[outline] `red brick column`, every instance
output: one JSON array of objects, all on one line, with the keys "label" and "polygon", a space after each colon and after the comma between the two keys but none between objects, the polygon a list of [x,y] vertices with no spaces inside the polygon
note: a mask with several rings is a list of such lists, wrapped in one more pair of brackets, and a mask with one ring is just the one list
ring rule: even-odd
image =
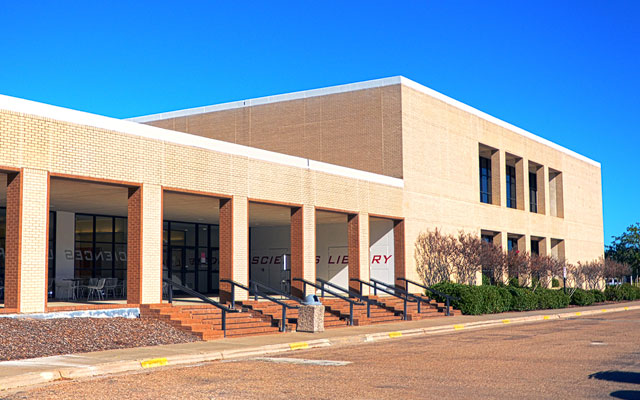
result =
[{"label": "red brick column", "polygon": [[303,211],[303,207],[295,207],[291,209],[291,258],[290,262],[291,274],[291,294],[302,299],[304,296],[304,284],[301,282],[292,280],[295,278],[304,278],[304,263],[303,232],[304,226]]},{"label": "red brick column", "polygon": [[143,189],[139,187],[137,188],[129,188],[128,195],[128,226],[127,249],[127,304],[140,304],[142,301],[142,212],[143,208],[142,193]]},{"label": "red brick column", "polygon": [[406,286],[406,282],[402,281],[398,281],[398,278],[406,278],[405,253],[405,239],[404,220],[394,220],[393,232],[394,240],[394,271],[396,287],[404,289]]},{"label": "red brick column", "polygon": [[11,173],[7,175],[7,192],[6,196],[7,200],[6,211],[6,233],[5,250],[4,305],[6,309],[14,309],[19,310],[20,304],[20,287],[21,275],[20,262],[21,214],[22,192],[22,181],[19,173]]},{"label": "red brick column", "polygon": [[360,283],[351,281],[352,278],[360,279],[360,237],[359,214],[349,214],[347,218],[348,266],[349,288],[354,291],[360,293]]},{"label": "red brick column", "polygon": [[[229,279],[233,280],[233,203],[232,199],[220,199],[219,224],[219,279]],[[219,282],[220,302],[226,302],[231,301],[231,284]]]}]

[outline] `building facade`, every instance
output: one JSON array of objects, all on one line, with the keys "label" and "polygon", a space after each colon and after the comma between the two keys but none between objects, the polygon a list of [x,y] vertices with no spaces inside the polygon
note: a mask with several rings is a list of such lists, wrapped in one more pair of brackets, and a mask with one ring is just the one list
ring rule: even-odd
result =
[{"label": "building facade", "polygon": [[230,288],[219,280],[226,278],[245,284],[252,280],[302,296],[303,285],[290,278],[323,279],[360,290],[355,278],[367,281],[372,277],[393,284],[399,278],[417,279],[413,247],[419,233],[437,227],[446,232],[470,231],[503,247],[556,255],[571,262],[596,259],[604,252],[600,164],[402,77],[397,77],[135,118],[124,121],[8,97],[0,97],[0,177],[5,180],[0,198],[4,213],[4,309],[25,312],[47,311],[54,300],[50,280],[106,276],[126,281],[128,304],[157,303],[162,300],[162,277],[170,277],[198,291],[229,299]]}]

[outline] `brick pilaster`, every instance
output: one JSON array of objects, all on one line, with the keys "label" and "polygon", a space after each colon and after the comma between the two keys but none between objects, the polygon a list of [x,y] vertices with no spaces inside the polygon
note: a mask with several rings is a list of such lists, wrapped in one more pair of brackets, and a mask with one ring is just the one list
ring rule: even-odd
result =
[{"label": "brick pilaster", "polygon": [[394,274],[396,287],[404,289],[406,286],[406,282],[397,280],[400,278],[406,278],[405,248],[405,241],[404,220],[394,220],[393,230],[394,248]]},{"label": "brick pilaster", "polygon": [[[351,279],[360,279],[364,281],[369,281],[369,254],[368,215],[364,213],[357,214],[349,214],[347,220],[348,246],[348,262],[349,288],[360,293],[360,283],[351,281]],[[363,288],[364,295],[368,292],[368,288]]]},{"label": "brick pilaster", "polygon": [[143,187],[128,188],[128,225],[127,248],[127,304],[141,304],[142,300],[142,270],[143,266],[142,251],[142,244],[143,226],[142,222],[143,212]]},{"label": "brick pilaster", "polygon": [[[233,199],[220,199],[219,211],[219,279],[233,279]],[[231,301],[231,284],[220,282],[219,287],[220,302],[226,302]]]},{"label": "brick pilaster", "polygon": [[5,253],[4,302],[5,308],[18,310],[20,307],[20,287],[21,273],[20,262],[21,212],[22,194],[21,175],[18,173],[12,173],[7,175],[7,192],[6,196],[7,200],[6,211],[6,230]]},{"label": "brick pilaster", "polygon": [[301,298],[304,297],[304,284],[298,281],[294,281],[294,278],[304,278],[304,211],[302,207],[293,207],[291,210],[291,236],[290,240],[291,250],[291,258],[290,262],[291,274],[291,295]]}]

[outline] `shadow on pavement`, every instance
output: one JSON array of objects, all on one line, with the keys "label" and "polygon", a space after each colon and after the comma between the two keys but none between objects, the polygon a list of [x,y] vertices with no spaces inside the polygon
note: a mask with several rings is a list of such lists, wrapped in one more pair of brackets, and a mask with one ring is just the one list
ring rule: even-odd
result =
[{"label": "shadow on pavement", "polygon": [[640,391],[634,391],[625,390],[621,391],[617,391],[610,393],[610,396],[614,398],[626,400],[636,400],[640,399]]},{"label": "shadow on pavement", "polygon": [[640,373],[635,372],[623,371],[602,371],[589,375],[589,379],[594,379],[610,381],[615,382],[625,383],[640,384]]}]

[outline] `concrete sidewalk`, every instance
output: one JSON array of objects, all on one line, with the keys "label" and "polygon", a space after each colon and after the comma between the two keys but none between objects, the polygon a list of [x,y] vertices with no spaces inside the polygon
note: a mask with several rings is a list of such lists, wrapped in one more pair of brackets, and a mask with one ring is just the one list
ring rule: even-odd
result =
[{"label": "concrete sidewalk", "polygon": [[103,351],[90,353],[45,357],[32,359],[0,362],[0,391],[49,382],[62,379],[72,379],[140,370],[167,365],[174,366],[219,360],[278,353],[303,349],[373,342],[406,336],[442,334],[463,330],[503,326],[511,324],[570,318],[613,312],[640,310],[640,300],[635,302],[611,304],[555,310],[545,310],[526,312],[515,312],[477,316],[457,316],[393,323],[332,329],[319,333],[304,333],[300,332],[217,340],[213,341]]}]

